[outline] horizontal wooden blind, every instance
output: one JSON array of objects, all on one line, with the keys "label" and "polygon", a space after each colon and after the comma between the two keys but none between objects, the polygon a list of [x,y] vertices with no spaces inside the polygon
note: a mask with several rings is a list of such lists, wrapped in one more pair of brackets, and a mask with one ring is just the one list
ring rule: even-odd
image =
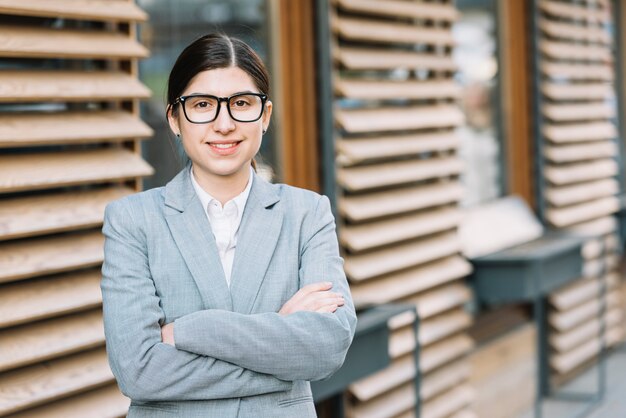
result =
[{"label": "horizontal wooden blind", "polygon": [[[420,395],[423,417],[473,416],[468,408],[473,396],[468,384],[469,368],[466,356],[473,344],[466,332],[472,318],[462,307],[470,298],[470,292],[462,279],[470,272],[470,264],[459,255],[459,240],[455,232],[461,216],[457,204],[463,192],[458,176],[463,168],[457,153],[459,141],[454,128],[464,123],[464,116],[456,102],[461,88],[452,80],[455,67],[452,58],[453,43],[451,25],[459,14],[451,2],[335,0],[331,8],[334,101],[339,223],[339,238],[345,260],[345,268],[357,307],[390,302],[416,303],[420,322],[420,335],[414,335],[412,325],[416,318],[405,314],[392,319],[389,325],[392,331],[389,351],[393,361],[388,368],[351,385],[348,406],[349,416],[361,418],[413,416],[417,398],[413,381],[418,366],[423,376]],[[421,348],[420,365],[414,365],[414,351],[418,343]]]},{"label": "horizontal wooden blind", "polygon": [[141,189],[141,178],[154,171],[140,156],[140,140],[150,137],[153,131],[139,118],[139,99],[150,97],[150,91],[138,80],[137,61],[149,53],[136,39],[136,24],[148,18],[131,0],[0,0],[0,166],[0,417],[112,417],[125,415],[129,402],[119,391],[109,368],[104,347],[100,287],[103,238],[100,231],[105,204]]},{"label": "horizontal wooden blind", "polygon": [[[620,280],[617,273],[619,244],[617,234],[617,223],[613,215],[619,208],[618,195],[620,187],[616,177],[619,173],[615,99],[616,92],[614,68],[615,48],[611,31],[611,15],[610,2],[538,0],[537,5],[540,84],[543,147],[544,196],[544,215],[547,223],[556,228],[580,233],[591,237],[582,251],[585,262],[583,278],[551,295],[549,321],[553,331],[550,338],[551,356],[550,363],[557,380],[573,375],[597,354],[603,337],[605,345],[612,345],[623,339],[624,310],[620,290]],[[604,300],[599,296],[605,292]]]}]

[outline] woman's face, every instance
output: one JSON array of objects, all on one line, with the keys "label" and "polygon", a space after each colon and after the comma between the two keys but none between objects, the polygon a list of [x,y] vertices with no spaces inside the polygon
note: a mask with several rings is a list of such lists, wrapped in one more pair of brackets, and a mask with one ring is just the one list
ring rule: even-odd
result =
[{"label": "woman's face", "polygon": [[[174,133],[180,133],[183,146],[194,167],[194,173],[207,181],[228,179],[247,178],[251,160],[260,148],[263,130],[267,129],[271,117],[272,103],[268,101],[261,118],[253,122],[240,122],[233,120],[230,116],[225,102],[220,103],[221,108],[216,119],[209,123],[195,124],[188,121],[179,102],[176,114],[168,113],[170,126]],[[220,97],[228,97],[237,93],[246,92],[260,93],[249,74],[238,67],[229,67],[204,71],[197,74],[191,81],[181,95],[204,94]]]}]

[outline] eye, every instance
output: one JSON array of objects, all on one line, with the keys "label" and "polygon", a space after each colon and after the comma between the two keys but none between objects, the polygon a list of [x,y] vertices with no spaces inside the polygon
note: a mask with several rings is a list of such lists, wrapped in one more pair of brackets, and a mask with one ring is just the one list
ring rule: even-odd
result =
[{"label": "eye", "polygon": [[196,103],[195,102],[195,107],[201,108],[205,108],[210,106],[209,102],[205,101],[200,101]]},{"label": "eye", "polygon": [[234,104],[236,108],[237,107],[244,107],[249,105],[249,103],[247,100],[243,99],[240,98],[240,99],[235,100]]}]

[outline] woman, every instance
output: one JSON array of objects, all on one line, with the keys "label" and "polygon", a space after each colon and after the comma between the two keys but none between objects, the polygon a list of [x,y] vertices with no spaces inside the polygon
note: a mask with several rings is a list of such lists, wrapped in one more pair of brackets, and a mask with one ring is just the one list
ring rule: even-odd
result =
[{"label": "woman", "polygon": [[334,221],[327,198],[306,190],[268,183],[255,174],[253,158],[258,151],[272,112],[267,71],[258,56],[242,41],[222,35],[207,35],[190,44],[177,59],[169,78],[167,116],[172,131],[179,137],[190,162],[166,187],[154,189],[113,202],[106,209],[103,232],[106,237],[102,287],[106,342],[110,365],[123,393],[132,399],[128,417],[269,417],[315,417],[309,382],[328,377],[341,366],[354,333],[356,318],[338,249]]}]

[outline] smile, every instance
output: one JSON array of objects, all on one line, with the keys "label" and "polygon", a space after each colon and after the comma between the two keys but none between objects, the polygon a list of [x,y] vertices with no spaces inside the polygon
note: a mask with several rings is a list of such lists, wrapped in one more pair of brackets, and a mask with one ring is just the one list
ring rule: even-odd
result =
[{"label": "smile", "polygon": [[229,155],[237,150],[239,144],[243,141],[235,141],[231,142],[206,142],[212,150],[219,155]]}]

